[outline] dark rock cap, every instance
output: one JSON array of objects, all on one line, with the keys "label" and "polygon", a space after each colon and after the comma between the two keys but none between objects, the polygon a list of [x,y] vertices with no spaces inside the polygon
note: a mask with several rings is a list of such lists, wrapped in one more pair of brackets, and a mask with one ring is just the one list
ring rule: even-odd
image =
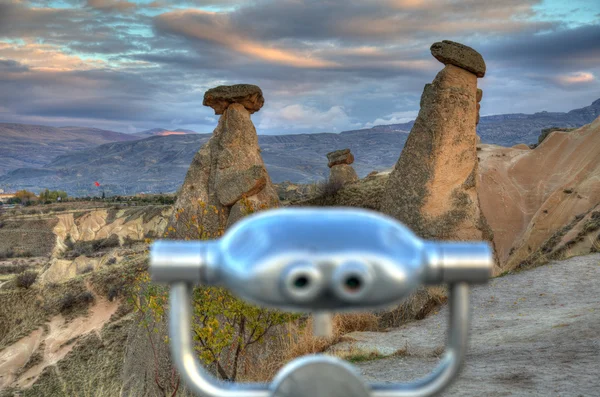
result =
[{"label": "dark rock cap", "polygon": [[343,164],[352,164],[354,161],[354,157],[352,153],[350,153],[350,149],[343,149],[327,153],[327,157],[329,161],[328,166],[330,168],[336,165]]},{"label": "dark rock cap", "polygon": [[238,103],[244,106],[251,114],[261,109],[264,104],[264,98],[261,90],[258,86],[249,84],[236,84],[238,85],[224,86],[220,86],[210,89],[205,93],[203,101],[203,106],[208,106],[214,109],[216,115],[220,115],[224,113],[225,109],[232,103]]},{"label": "dark rock cap", "polygon": [[447,40],[434,43],[430,49],[433,56],[439,61],[445,64],[452,64],[468,71],[474,74],[479,78],[484,77],[486,70],[486,66],[482,56],[472,48],[462,44]]}]

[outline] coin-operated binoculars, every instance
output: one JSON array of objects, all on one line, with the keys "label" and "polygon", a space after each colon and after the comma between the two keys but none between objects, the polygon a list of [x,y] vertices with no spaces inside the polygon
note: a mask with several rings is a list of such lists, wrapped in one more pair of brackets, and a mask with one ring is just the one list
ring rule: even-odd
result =
[{"label": "coin-operated binoculars", "polygon": [[[493,260],[490,248],[487,243],[426,241],[420,239],[398,221],[375,212],[355,209],[309,209],[289,208],[265,211],[248,217],[238,222],[220,239],[211,241],[157,241],[151,247],[151,273],[154,281],[170,284],[169,334],[173,359],[188,387],[200,396],[213,397],[374,397],[431,396],[440,392],[457,377],[467,346],[469,322],[469,284],[486,283],[491,274]],[[315,333],[326,336],[331,330],[331,312],[385,308],[406,297],[420,286],[444,283],[449,286],[449,329],[446,351],[436,369],[427,376],[411,383],[397,384],[366,384],[353,366],[344,360],[322,355],[305,356],[288,363],[269,384],[221,382],[204,370],[194,354],[191,332],[191,314],[190,295],[194,284],[224,286],[242,299],[261,306],[291,311],[314,312]]]}]

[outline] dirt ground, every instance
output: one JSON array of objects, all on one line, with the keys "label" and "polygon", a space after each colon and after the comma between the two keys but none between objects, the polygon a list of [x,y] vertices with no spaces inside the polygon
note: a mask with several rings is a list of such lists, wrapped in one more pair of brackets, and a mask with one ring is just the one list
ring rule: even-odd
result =
[{"label": "dirt ground", "polygon": [[[600,253],[555,262],[530,270],[494,279],[487,285],[473,288],[471,295],[472,317],[470,346],[464,368],[457,380],[442,396],[600,396]],[[436,365],[444,340],[448,313],[446,305],[436,314],[385,333],[367,332],[348,334],[355,342],[346,342],[336,347],[375,351],[382,355],[397,354],[392,357],[373,360],[357,364],[360,370],[369,381],[398,382],[417,378],[426,374]]]}]

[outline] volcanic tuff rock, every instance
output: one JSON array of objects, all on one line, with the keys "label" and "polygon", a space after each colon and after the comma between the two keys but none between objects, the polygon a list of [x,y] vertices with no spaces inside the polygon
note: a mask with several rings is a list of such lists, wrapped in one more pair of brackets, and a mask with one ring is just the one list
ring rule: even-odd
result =
[{"label": "volcanic tuff rock", "polygon": [[327,154],[328,161],[328,166],[330,169],[329,182],[335,184],[343,185],[359,180],[355,170],[351,165],[354,161],[354,157],[350,150],[351,149],[344,149],[331,152]]},{"label": "volcanic tuff rock", "polygon": [[351,149],[343,149],[341,150],[334,151],[327,154],[328,162],[328,167],[331,168],[336,165],[345,164],[352,164],[354,161],[354,157],[350,150]]},{"label": "volcanic tuff rock", "polygon": [[[481,158],[481,169],[478,175],[478,187],[481,209],[494,233],[494,242],[500,262],[504,269],[512,269],[535,258],[538,254],[547,255],[562,243],[566,244],[571,252],[577,252],[579,246],[600,243],[596,226],[589,219],[600,205],[600,136],[600,117],[592,123],[573,131],[554,131],[535,149],[529,150],[522,146],[511,148],[483,144],[478,154]],[[578,221],[584,225],[583,232],[572,232],[568,229],[576,230]]]},{"label": "volcanic tuff rock", "polygon": [[230,104],[235,103],[240,104],[251,114],[261,109],[264,103],[264,98],[261,90],[257,85],[243,84],[237,84],[239,85],[224,86],[220,86],[210,89],[205,93],[203,103],[204,106],[208,106],[214,109],[217,116],[223,114]]},{"label": "volcanic tuff rock", "polygon": [[[465,240],[491,240],[489,229],[480,211],[476,183],[478,163],[476,147],[477,141],[476,122],[477,76],[471,72],[448,63],[430,84],[426,84],[421,100],[421,108],[401,155],[389,177],[381,203],[381,211],[397,218],[406,224],[422,237]],[[461,52],[475,58],[476,51],[460,45]]]},{"label": "volcanic tuff rock", "polygon": [[462,44],[447,40],[434,43],[430,49],[432,54],[437,60],[446,65],[454,65],[466,70],[474,74],[479,78],[484,77],[486,70],[486,66],[482,56],[478,52],[471,48]]},{"label": "volcanic tuff rock", "polygon": [[[186,235],[189,223],[204,225],[204,231],[213,235],[223,228],[228,227],[244,215],[246,205],[257,207],[262,205],[275,206],[279,204],[278,195],[272,184],[261,157],[257,134],[250,117],[250,113],[242,103],[231,103],[225,108],[212,137],[202,146],[193,159],[181,189],[175,206],[176,212],[169,223],[178,233],[176,237],[195,237]],[[255,86],[244,85],[229,87],[218,87],[207,92],[205,103],[209,93],[230,93],[229,97],[223,94],[222,98],[232,98],[239,100],[242,92],[250,93],[246,98],[260,93],[260,105],[256,110],[262,106],[262,95],[259,88]],[[244,196],[248,202],[241,201]],[[255,89],[242,87],[255,87]],[[209,102],[213,104],[222,102]]]}]

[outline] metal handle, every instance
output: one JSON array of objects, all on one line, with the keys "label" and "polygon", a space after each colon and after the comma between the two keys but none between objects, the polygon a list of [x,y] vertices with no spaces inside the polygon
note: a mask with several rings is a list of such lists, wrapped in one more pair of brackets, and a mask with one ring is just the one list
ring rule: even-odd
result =
[{"label": "metal handle", "polygon": [[[231,383],[221,382],[205,371],[194,353],[191,335],[191,311],[190,298],[192,286],[186,283],[176,283],[171,286],[170,296],[169,329],[171,340],[170,346],[174,363],[185,381],[186,385],[195,393],[204,397],[270,397],[274,388],[267,384],[255,383]],[[378,384],[370,385],[370,397],[420,397],[433,396],[445,389],[455,378],[461,367],[467,347],[470,318],[469,301],[469,286],[465,283],[450,284],[449,304],[450,308],[449,334],[445,353],[437,367],[426,377],[409,383],[391,384]]]},{"label": "metal handle", "polygon": [[[423,242],[398,222],[379,214],[361,210],[286,210],[269,211],[249,217],[238,224],[220,240],[207,242],[156,242],[151,249],[151,269],[153,280],[171,284],[169,322],[172,355],[177,368],[192,391],[204,397],[305,397],[320,396],[371,397],[432,396],[440,392],[456,378],[464,358],[467,346],[470,315],[469,310],[469,283],[485,283],[490,276],[493,254],[486,243],[444,242]],[[205,284],[223,284],[245,299],[262,305],[294,310],[312,308],[316,311],[361,308],[391,303],[406,296],[420,285],[448,283],[449,287],[449,330],[446,351],[437,368],[426,377],[410,383],[366,385],[352,366],[342,360],[320,355],[302,357],[287,364],[271,384],[233,383],[219,381],[203,369],[195,355],[191,335],[191,289],[198,282]],[[372,287],[353,296],[351,291],[340,291],[340,284],[349,277],[357,278],[353,281]],[[306,291],[289,291],[298,276],[314,282]],[[361,230],[357,239],[352,230]],[[356,259],[348,260],[348,252]],[[328,320],[325,314],[320,320]]]}]

